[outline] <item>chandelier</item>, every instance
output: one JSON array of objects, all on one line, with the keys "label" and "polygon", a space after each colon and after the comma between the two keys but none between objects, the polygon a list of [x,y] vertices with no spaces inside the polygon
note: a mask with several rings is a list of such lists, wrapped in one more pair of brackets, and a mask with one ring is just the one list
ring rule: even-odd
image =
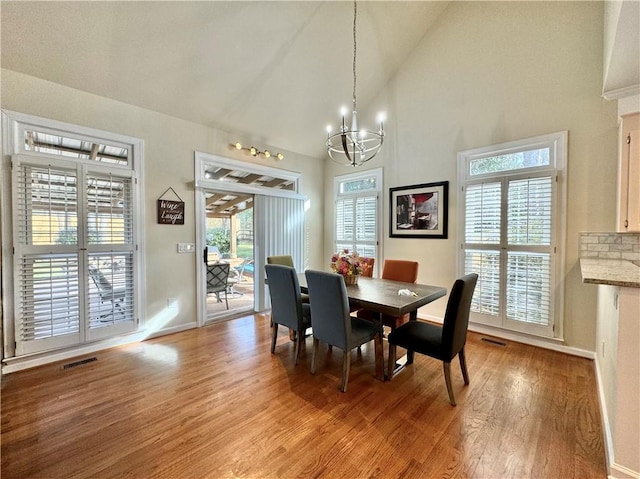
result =
[{"label": "chandelier", "polygon": [[332,134],[331,126],[327,126],[327,135],[326,146],[329,157],[337,163],[357,167],[373,158],[379,151],[382,145],[384,137],[383,120],[382,114],[377,117],[380,125],[379,131],[375,132],[364,130],[358,130],[356,107],[356,54],[357,48],[356,33],[357,4],[354,0],[353,33],[353,85],[352,104],[353,102],[351,125],[347,126],[345,120],[347,109],[343,107],[341,113],[342,117],[340,131]]}]

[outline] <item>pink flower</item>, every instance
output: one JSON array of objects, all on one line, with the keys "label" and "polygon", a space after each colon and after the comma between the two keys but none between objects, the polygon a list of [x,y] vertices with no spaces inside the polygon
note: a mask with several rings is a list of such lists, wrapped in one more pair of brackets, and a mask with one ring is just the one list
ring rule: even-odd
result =
[{"label": "pink flower", "polygon": [[362,260],[356,251],[351,252],[347,249],[344,249],[340,252],[332,254],[331,263],[331,267],[333,271],[346,276],[351,276],[360,274],[362,271]]}]

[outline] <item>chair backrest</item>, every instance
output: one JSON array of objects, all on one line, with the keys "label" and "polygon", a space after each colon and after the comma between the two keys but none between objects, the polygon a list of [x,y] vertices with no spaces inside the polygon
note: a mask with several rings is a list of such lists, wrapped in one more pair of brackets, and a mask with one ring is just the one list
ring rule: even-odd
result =
[{"label": "chair backrest", "polygon": [[382,278],[385,279],[410,283],[415,283],[417,280],[419,263],[414,261],[401,260],[385,259],[383,269]]},{"label": "chair backrest", "polygon": [[302,329],[302,323],[303,315],[300,288],[295,269],[293,267],[275,264],[267,264],[265,267],[271,301],[271,318],[275,323],[284,325],[298,331]]},{"label": "chair backrest", "polygon": [[348,299],[344,278],[340,274],[310,270],[305,271],[310,300],[312,329],[314,337],[328,344],[347,350],[350,343],[351,323]]},{"label": "chair backrest", "polygon": [[98,290],[100,295],[109,294],[113,292],[113,287],[104,274],[99,268],[89,266],[89,274],[91,277]]},{"label": "chair backrest", "polygon": [[228,280],[230,265],[229,263],[216,263],[207,265],[207,292],[217,292],[225,290],[228,285]]},{"label": "chair backrest", "polygon": [[449,356],[451,359],[464,347],[466,340],[471,303],[478,277],[476,273],[471,273],[455,281],[450,293],[444,318],[442,336],[442,349],[444,354]]},{"label": "chair backrest", "polygon": [[267,264],[275,264],[287,266],[292,267],[294,267],[294,264],[292,256],[288,255],[278,255],[276,256],[271,256],[267,257]]},{"label": "chair backrest", "polygon": [[373,270],[375,259],[371,257],[362,257],[360,263],[361,261],[362,276],[371,277],[373,276]]}]

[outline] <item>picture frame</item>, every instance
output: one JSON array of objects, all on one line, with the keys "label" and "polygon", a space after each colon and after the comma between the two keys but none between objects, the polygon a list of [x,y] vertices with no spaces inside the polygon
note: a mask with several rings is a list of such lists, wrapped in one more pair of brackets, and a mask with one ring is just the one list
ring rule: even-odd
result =
[{"label": "picture frame", "polygon": [[390,198],[389,225],[390,237],[447,239],[448,230],[448,181],[437,182],[390,188]]}]

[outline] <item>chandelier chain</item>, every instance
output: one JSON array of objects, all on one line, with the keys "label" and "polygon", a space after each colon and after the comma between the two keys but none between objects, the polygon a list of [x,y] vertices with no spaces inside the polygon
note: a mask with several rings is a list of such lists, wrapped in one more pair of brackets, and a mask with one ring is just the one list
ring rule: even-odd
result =
[{"label": "chandelier chain", "polygon": [[353,32],[353,46],[354,44],[353,53],[353,111],[357,111],[356,104],[356,53],[357,49],[356,36],[356,27],[357,5],[357,1],[354,0],[354,9]]}]

